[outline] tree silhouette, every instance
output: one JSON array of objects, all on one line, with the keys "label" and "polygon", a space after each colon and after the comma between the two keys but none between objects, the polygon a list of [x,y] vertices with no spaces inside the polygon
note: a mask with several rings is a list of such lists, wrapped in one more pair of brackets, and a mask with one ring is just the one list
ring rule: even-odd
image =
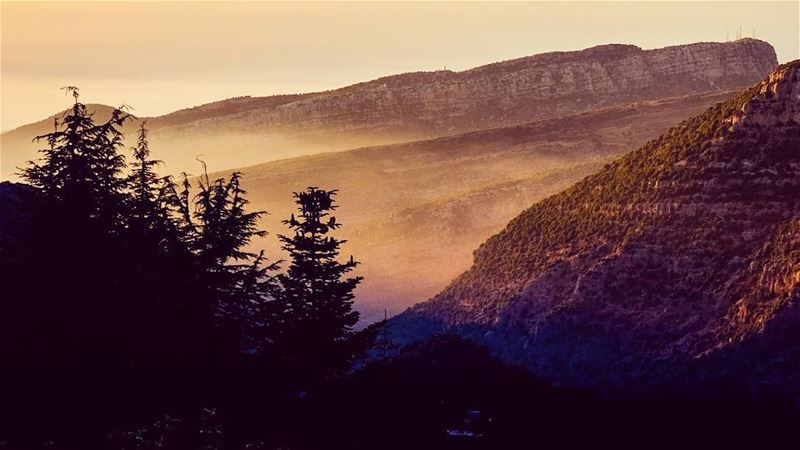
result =
[{"label": "tree silhouette", "polygon": [[190,181],[184,173],[181,191],[171,185],[172,202],[184,240],[195,254],[212,298],[210,305],[228,339],[232,339],[241,350],[253,351],[262,347],[273,323],[274,311],[271,302],[276,290],[276,278],[271,274],[278,269],[280,262],[268,262],[263,252],[255,253],[247,250],[255,239],[265,236],[266,232],[258,229],[257,224],[264,211],[247,211],[246,191],[241,187],[241,173],[235,171],[228,180],[221,178],[211,181],[205,169],[198,181],[199,192],[192,198]]},{"label": "tree silhouette", "polygon": [[[354,290],[362,278],[350,275],[357,261],[338,262],[341,240],[329,235],[341,226],[333,216],[335,192],[312,187],[294,195],[300,214],[285,221],[294,235],[279,237],[292,259],[286,273],[276,276],[279,265],[252,248],[266,233],[257,227],[263,211],[251,211],[240,173],[213,180],[206,171],[194,180],[185,174],[179,181],[157,175],[158,160],[151,158],[146,122],[140,122],[129,165],[122,153],[124,124],[133,117],[119,108],[104,122],[98,122],[80,101],[77,88],[67,87],[75,102],[63,116],[54,120],[54,132],[36,138],[47,143],[41,159],[20,172],[30,185],[0,183],[0,360],[14,371],[5,371],[0,382],[14,388],[3,399],[0,421],[18,437],[53,435],[77,448],[104,448],[106,436],[121,424],[140,423],[176,410],[190,418],[183,430],[203,429],[203,420],[191,417],[200,405],[210,404],[221,427],[231,432],[224,448],[237,448],[236,440],[263,432],[259,420],[269,418],[280,422],[275,437],[301,425],[284,418],[283,409],[297,407],[297,388],[317,387],[316,382],[349,369],[354,358],[374,341],[377,325],[357,333],[352,330],[359,316],[353,309]],[[214,445],[222,445],[222,435],[212,438]]]},{"label": "tree silhouette", "polygon": [[147,121],[143,120],[140,125],[135,146],[131,148],[133,158],[129,167],[130,173],[127,179],[129,197],[125,220],[130,239],[135,242],[131,249],[132,257],[140,259],[139,263],[143,264],[156,253],[163,254],[182,254],[185,258],[188,249],[177,226],[172,195],[174,188],[170,177],[160,177],[156,172],[156,168],[163,163],[159,160],[151,159],[146,125]]},{"label": "tree silhouette", "polygon": [[331,214],[337,207],[334,198],[336,190],[328,191],[309,186],[306,191],[293,193],[298,207],[299,219],[294,214],[284,222],[295,233],[291,236],[279,235],[285,249],[290,255],[291,263],[286,273],[279,275],[281,286],[280,302],[284,310],[282,326],[285,330],[283,344],[290,348],[289,356],[307,376],[323,376],[347,365],[353,350],[350,345],[353,334],[352,328],[358,320],[358,312],[353,310],[354,290],[363,278],[359,276],[346,276],[359,264],[351,257],[344,264],[338,261],[340,245],[345,242],[328,234],[341,226]]},{"label": "tree silhouette", "polygon": [[169,218],[165,216],[165,197],[166,191],[165,187],[168,180],[157,175],[155,168],[163,162],[150,158],[150,151],[147,137],[148,133],[146,126],[147,121],[143,120],[140,124],[136,145],[131,148],[133,155],[133,160],[130,166],[131,172],[128,178],[128,183],[131,196],[131,203],[127,216],[133,227],[148,230],[156,231]]},{"label": "tree silhouette", "polygon": [[31,186],[10,189],[0,200],[24,198],[24,205],[15,206],[16,217],[0,217],[0,228],[14,231],[10,237],[0,240],[0,269],[4,294],[0,298],[0,358],[16,370],[8,384],[18,386],[0,420],[25,418],[24,410],[47,411],[51,418],[42,417],[40,426],[60,428],[69,424],[93,423],[96,431],[125,416],[163,412],[168,404],[190,404],[195,398],[211,398],[239,375],[227,364],[249,351],[262,349],[272,325],[269,293],[273,290],[275,264],[267,264],[263,255],[247,251],[252,239],[264,234],[255,227],[261,212],[250,212],[239,174],[212,182],[201,177],[199,193],[192,198],[187,177],[181,187],[155,173],[158,161],[151,159],[145,123],[141,123],[130,166],[120,152],[123,145],[122,125],[132,116],[117,108],[106,122],[97,123],[81,102],[76,88],[67,88],[75,103],[55,124],[54,131],[37,139],[48,143],[40,159],[21,172]]},{"label": "tree silhouette", "polygon": [[133,117],[121,108],[114,109],[108,121],[99,124],[94,121],[94,114],[88,112],[85,105],[79,101],[79,92],[76,87],[68,86],[64,90],[73,96],[74,104],[63,117],[60,123],[55,118],[55,130],[51,133],[36,137],[35,140],[48,142],[49,148],[42,150],[44,158],[39,163],[33,163],[22,171],[21,176],[51,200],[57,200],[62,212],[70,215],[70,219],[76,221],[77,227],[85,227],[95,223],[110,230],[118,224],[126,182],[123,172],[126,166],[125,159],[119,152],[122,142],[122,124]]}]

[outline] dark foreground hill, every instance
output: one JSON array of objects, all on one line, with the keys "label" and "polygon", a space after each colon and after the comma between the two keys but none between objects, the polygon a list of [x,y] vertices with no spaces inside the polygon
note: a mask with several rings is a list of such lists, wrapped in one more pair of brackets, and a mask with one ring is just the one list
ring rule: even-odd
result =
[{"label": "dark foreground hill", "polygon": [[524,365],[536,373],[565,384],[610,388],[644,388],[670,383],[717,388],[744,385],[759,392],[800,393],[800,347],[796,338],[800,323],[800,121],[800,60],[779,67],[767,79],[734,98],[680,125],[562,193],[535,204],[475,251],[474,265],[431,300],[408,310],[392,323],[399,339],[411,339],[448,330],[484,343],[505,360]]},{"label": "dark foreground hill", "polygon": [[[451,449],[609,448],[622,449],[661,448],[790,448],[785,445],[792,442],[795,425],[800,415],[791,402],[754,400],[738,396],[712,400],[688,396],[666,396],[645,398],[609,397],[583,390],[556,387],[519,367],[506,366],[479,345],[446,334],[410,345],[393,358],[371,364],[308,395],[305,414],[294,434],[303,438],[296,448],[406,449],[410,448]],[[312,428],[315,433],[302,433]]]}]

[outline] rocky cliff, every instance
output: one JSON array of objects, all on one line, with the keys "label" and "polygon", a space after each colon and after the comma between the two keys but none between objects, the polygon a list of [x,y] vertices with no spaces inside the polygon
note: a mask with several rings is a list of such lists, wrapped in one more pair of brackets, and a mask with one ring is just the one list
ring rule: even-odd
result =
[{"label": "rocky cliff", "polygon": [[607,388],[639,386],[644,388],[682,380],[694,386],[704,380],[723,380],[761,390],[800,393],[800,349],[796,337],[800,324],[800,114],[800,60],[780,67],[760,84],[680,125],[562,193],[535,204],[474,252],[474,265],[431,300],[408,310],[391,324],[400,341],[449,330],[485,343],[506,359],[563,383]]},{"label": "rocky cliff", "polygon": [[[165,161],[168,170],[173,173],[194,169],[199,154],[213,171],[244,166],[287,157],[366,146],[417,140],[564,116],[638,101],[659,99],[742,88],[760,80],[778,64],[774,50],[767,42],[750,39],[724,43],[701,43],[646,50],[630,45],[606,45],[579,51],[548,53],[496,63],[460,72],[444,71],[399,74],[326,92],[266,97],[241,97],[199,106],[148,120],[155,156]],[[2,135],[2,178],[8,178],[18,166],[35,156],[36,146],[29,143],[33,135],[51,131],[52,119],[41,122],[36,134],[18,128]]]},{"label": "rocky cliff", "polygon": [[671,97],[747,85],[759,80],[777,65],[776,54],[769,44],[752,38],[726,43],[702,43],[647,50],[631,45],[604,45],[580,51],[547,53],[493,64],[459,72],[444,71],[411,73],[387,77],[329,92],[306,96],[269,107],[253,109],[235,115],[242,125],[307,131],[333,128],[339,130],[412,128],[441,133],[454,130],[464,131],[505,125],[576,113],[604,106],[628,103],[633,100]]}]

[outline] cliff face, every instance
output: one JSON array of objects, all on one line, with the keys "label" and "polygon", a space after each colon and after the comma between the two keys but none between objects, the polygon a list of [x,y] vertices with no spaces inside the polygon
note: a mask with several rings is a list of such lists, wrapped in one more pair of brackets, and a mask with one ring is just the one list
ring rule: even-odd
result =
[{"label": "cliff face", "polygon": [[633,45],[605,45],[581,51],[551,53],[502,62],[461,72],[440,71],[397,75],[321,94],[311,95],[273,107],[247,111],[237,116],[243,123],[285,129],[310,131],[331,128],[342,130],[369,128],[383,129],[408,128],[437,132],[457,130],[461,131],[526,122],[584,111],[603,106],[628,103],[632,100],[663,98],[749,85],[762,78],[777,65],[776,54],[769,44],[752,38],[728,43],[700,43],[645,51]]},{"label": "cliff face", "polygon": [[[224,170],[290,157],[330,151],[419,140],[558,117],[641,101],[660,99],[743,88],[763,78],[777,65],[776,53],[768,43],[752,39],[744,39],[733,42],[691,44],[646,51],[632,45],[607,45],[579,51],[550,53],[501,62],[460,72],[443,71],[411,73],[391,76],[326,92],[266,97],[241,97],[208,104],[148,119],[154,156],[164,161],[169,173],[192,172],[198,167],[195,158],[200,154],[212,170]],[[34,158],[40,146],[29,142],[33,136],[52,131],[52,118],[2,134],[2,164],[0,177],[7,179],[28,160]]]},{"label": "cliff face", "polygon": [[680,125],[562,193],[535,204],[475,251],[473,267],[430,301],[414,307],[396,319],[393,326],[399,338],[412,339],[422,335],[449,330],[484,342],[505,358],[561,382],[589,386],[644,386],[688,379],[723,377],[759,387],[798,392],[800,346],[795,339],[799,324],[800,267],[800,61],[781,66],[762,83]]}]

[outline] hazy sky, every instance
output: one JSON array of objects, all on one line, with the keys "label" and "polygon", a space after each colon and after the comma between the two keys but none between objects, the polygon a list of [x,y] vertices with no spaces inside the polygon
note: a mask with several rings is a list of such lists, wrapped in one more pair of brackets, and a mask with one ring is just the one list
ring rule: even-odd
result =
[{"label": "hazy sky", "polygon": [[0,127],[3,131],[44,117],[70,104],[58,89],[67,84],[80,86],[84,102],[132,105],[137,115],[155,115],[237,95],[262,95],[325,90],[400,72],[442,69],[462,70],[487,63],[554,50],[575,50],[606,43],[630,43],[646,48],[701,41],[725,41],[727,30],[731,39],[741,25],[745,37],[753,34],[773,44],[781,62],[800,58],[800,2],[647,2],[415,3],[212,3],[208,2],[84,3],[37,3],[1,1],[0,6]]}]

